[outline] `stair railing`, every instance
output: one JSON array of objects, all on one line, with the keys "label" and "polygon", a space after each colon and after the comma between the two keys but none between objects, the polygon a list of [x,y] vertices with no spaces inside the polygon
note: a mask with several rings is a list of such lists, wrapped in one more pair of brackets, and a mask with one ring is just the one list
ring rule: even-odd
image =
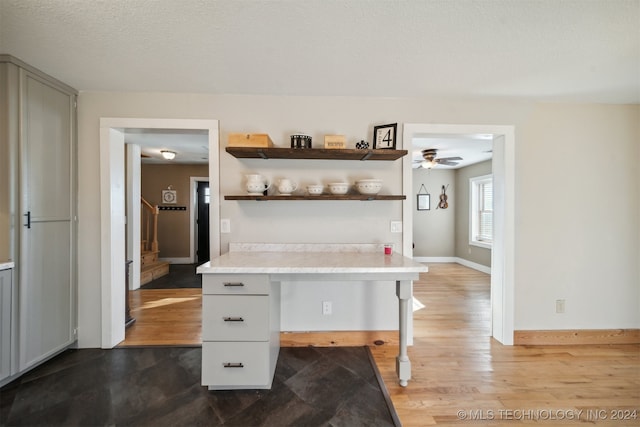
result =
[{"label": "stair railing", "polygon": [[144,242],[144,250],[149,251],[153,251],[155,252],[159,250],[158,237],[158,221],[159,209],[157,205],[155,206],[151,205],[148,201],[141,197],[141,203],[142,207],[141,212],[141,224],[142,240]]}]

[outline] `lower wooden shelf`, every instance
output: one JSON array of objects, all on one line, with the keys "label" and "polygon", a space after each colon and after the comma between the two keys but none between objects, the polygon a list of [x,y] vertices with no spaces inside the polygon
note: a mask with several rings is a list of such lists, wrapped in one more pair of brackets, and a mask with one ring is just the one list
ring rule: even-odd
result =
[{"label": "lower wooden shelf", "polygon": [[270,195],[266,196],[246,195],[228,195],[224,196],[224,200],[236,200],[259,201],[311,200],[349,200],[364,201],[387,200],[406,200],[406,195],[364,195],[356,194],[338,195],[324,194],[322,195],[291,195],[287,196],[283,195]]}]

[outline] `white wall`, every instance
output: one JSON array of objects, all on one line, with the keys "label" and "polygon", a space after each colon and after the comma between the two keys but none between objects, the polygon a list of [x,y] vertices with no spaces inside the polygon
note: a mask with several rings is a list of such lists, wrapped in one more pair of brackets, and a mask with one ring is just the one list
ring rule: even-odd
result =
[{"label": "white wall", "polygon": [[[635,328],[640,327],[640,279],[638,257],[640,246],[638,235],[640,216],[638,189],[640,178],[638,165],[640,141],[640,108],[624,106],[547,104],[537,106],[527,123],[518,131],[517,174],[516,192],[518,203],[516,218],[516,329]],[[555,299],[566,299],[566,314],[555,314]]]},{"label": "white wall", "polygon": [[[303,163],[286,161],[238,160],[224,152],[228,132],[268,132],[276,144],[286,146],[289,134],[302,131],[310,133],[318,144],[324,134],[344,133],[351,144],[360,139],[370,140],[373,125],[396,122],[516,125],[516,247],[516,329],[565,328],[565,324],[544,310],[556,296],[555,290],[568,285],[567,274],[580,275],[585,271],[612,278],[606,285],[592,287],[582,300],[567,299],[567,318],[578,303],[584,305],[575,318],[575,327],[592,327],[590,308],[597,305],[607,320],[597,327],[640,327],[638,280],[638,241],[628,236],[640,236],[637,223],[640,192],[621,176],[638,181],[638,174],[628,158],[637,159],[638,128],[631,118],[637,118],[638,107],[575,106],[535,105],[524,102],[491,100],[312,97],[224,96],[201,94],[116,93],[82,92],[79,99],[79,346],[100,347],[100,317],[99,118],[107,117],[219,119],[221,132],[221,195],[242,192],[242,175],[256,171],[272,177],[287,176],[305,183],[318,180],[349,179],[370,176],[384,178],[386,193],[400,193],[402,186],[401,162],[378,162],[310,161]],[[389,221],[402,219],[401,202],[242,202],[221,200],[221,218],[231,218],[232,234],[222,235],[223,253],[230,241],[287,242],[329,242],[370,243],[392,241],[400,248],[402,235],[389,233]],[[622,256],[607,254],[603,257],[616,268],[592,261],[604,255],[594,246],[583,246],[584,236],[578,232],[601,220],[581,199],[576,207],[560,209],[562,222],[549,212],[542,223],[531,220],[529,209],[542,207],[540,195],[553,187],[539,189],[540,164],[548,161],[536,147],[571,146],[573,162],[544,165],[545,183],[557,182],[582,171],[585,163],[593,164],[593,153],[573,149],[584,144],[585,124],[591,131],[593,143],[602,152],[609,153],[609,146],[619,145],[614,157],[622,156],[622,172],[613,163],[605,162],[609,185],[619,201],[615,220],[626,219],[628,226],[614,225],[611,236]],[[542,224],[554,228],[552,234],[562,234],[563,225],[577,209],[581,214],[569,219],[583,226],[575,234],[583,239],[568,239],[561,254],[554,245],[541,245],[536,237]],[[299,295],[299,302],[309,298],[330,298],[336,307],[350,307],[339,290],[328,288],[323,295]],[[549,137],[548,117],[562,111],[565,120],[558,124],[563,136]],[[585,252],[586,256],[562,265],[552,262],[549,252],[560,255]],[[370,301],[395,297],[392,290],[383,287],[370,295]],[[616,294],[617,307],[597,303],[608,293]],[[543,287],[530,272],[543,272],[545,282]],[[347,308],[359,312],[369,302],[358,300],[356,308]],[[616,143],[602,135],[610,132],[622,142]],[[578,178],[570,186],[580,187],[583,181]],[[295,324],[297,319],[288,319],[289,324]],[[582,122],[585,114],[589,124]]]},{"label": "white wall", "polygon": [[[420,168],[413,170],[413,194],[407,196],[413,198],[415,202],[413,215],[414,257],[455,257],[455,221],[457,209],[457,205],[454,201],[457,190],[455,186],[456,171],[451,169],[435,169],[431,170]],[[430,194],[430,210],[417,211],[417,204],[416,195],[420,192],[425,192],[421,188],[422,184]],[[449,208],[445,209],[437,209],[440,198],[442,185],[448,187],[447,192]]]},{"label": "white wall", "polygon": [[492,174],[492,161],[486,161],[456,170],[456,195],[455,200],[456,208],[455,231],[456,229],[455,244],[455,253],[456,257],[491,268],[491,249],[472,245],[469,244],[470,212],[470,186],[469,182],[470,178]]}]

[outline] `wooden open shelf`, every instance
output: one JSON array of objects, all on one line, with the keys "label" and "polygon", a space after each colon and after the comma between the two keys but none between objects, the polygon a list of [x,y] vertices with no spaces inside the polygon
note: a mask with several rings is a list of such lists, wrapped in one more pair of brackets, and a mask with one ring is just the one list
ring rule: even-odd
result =
[{"label": "wooden open shelf", "polygon": [[341,195],[323,194],[321,195],[292,195],[288,196],[280,195],[258,196],[250,195],[228,195],[224,196],[224,200],[238,200],[259,201],[308,200],[350,200],[363,201],[386,200],[406,200],[406,195],[367,195],[353,194]]},{"label": "wooden open shelf", "polygon": [[408,150],[375,149],[313,149],[269,148],[245,147],[226,147],[227,152],[237,158],[287,159],[313,159],[336,160],[379,160],[394,161],[408,154]]}]

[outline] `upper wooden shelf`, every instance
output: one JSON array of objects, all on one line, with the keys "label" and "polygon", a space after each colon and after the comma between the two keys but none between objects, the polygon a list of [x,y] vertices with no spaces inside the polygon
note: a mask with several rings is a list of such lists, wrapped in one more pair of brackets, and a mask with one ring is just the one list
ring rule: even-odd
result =
[{"label": "upper wooden shelf", "polygon": [[408,150],[375,149],[313,149],[269,148],[245,147],[226,147],[227,152],[237,158],[287,159],[314,159],[337,160],[379,160],[394,161],[408,154]]}]

